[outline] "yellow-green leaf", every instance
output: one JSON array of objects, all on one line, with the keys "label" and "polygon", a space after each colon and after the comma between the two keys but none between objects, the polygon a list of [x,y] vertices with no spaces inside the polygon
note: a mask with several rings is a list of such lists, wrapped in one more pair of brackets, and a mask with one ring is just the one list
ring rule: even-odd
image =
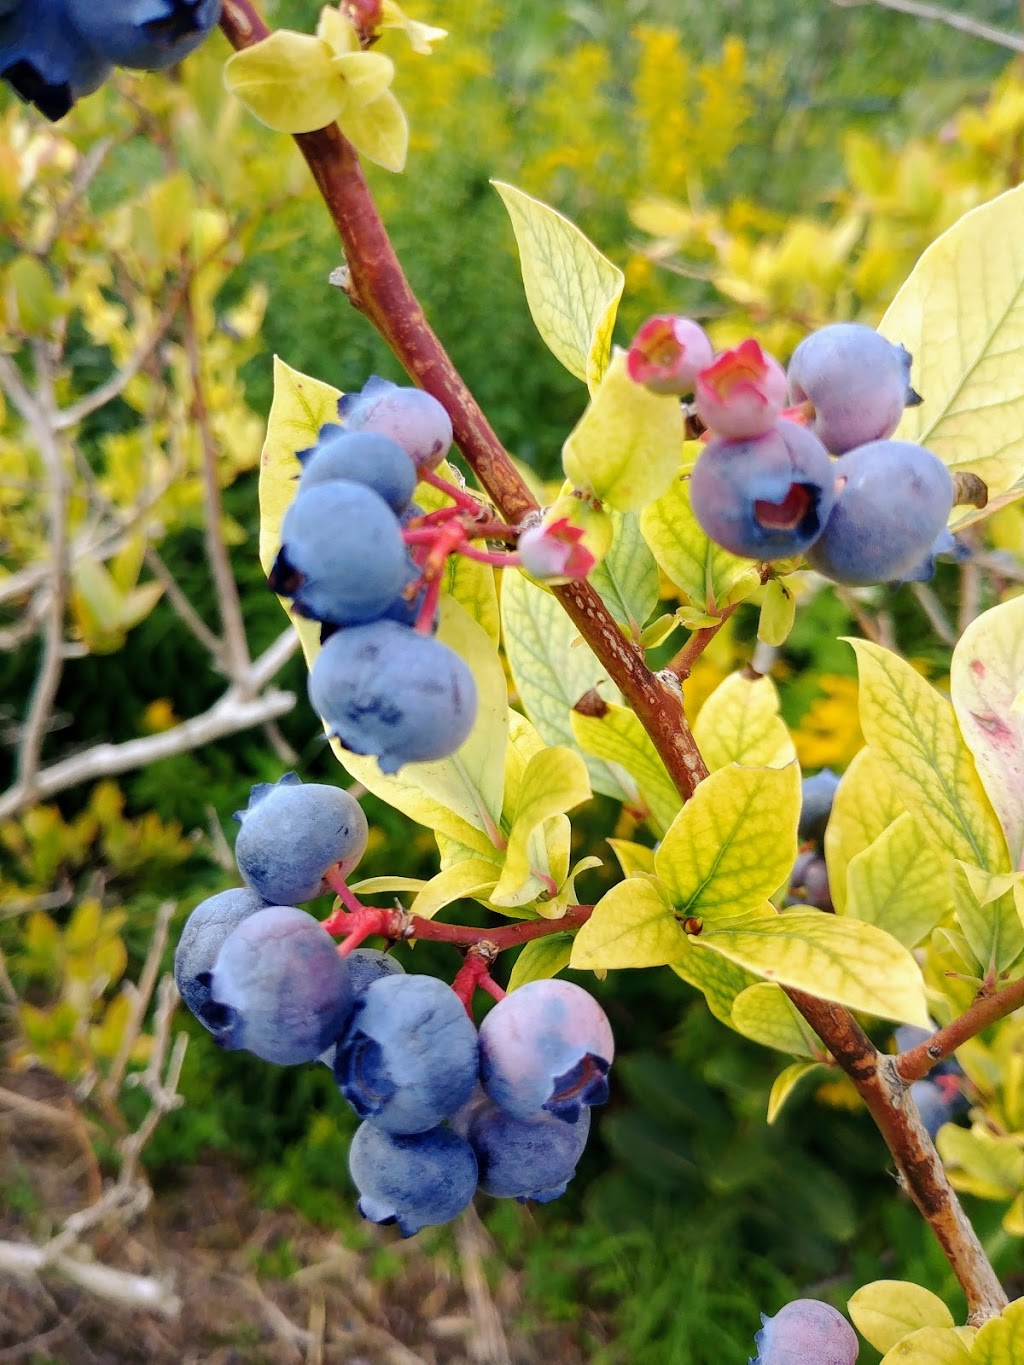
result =
[{"label": "yellow-green leaf", "polygon": [[888,775],[939,856],[959,858],[995,872],[1010,869],[1005,838],[956,721],[952,704],[932,687],[900,657],[868,641],[853,640],[860,674],[859,706],[862,731],[875,753],[886,764]]},{"label": "yellow-green leaf", "polygon": [[694,946],[696,941],[681,935],[681,946],[674,960],[669,964],[674,972],[704,995],[711,1013],[725,1025],[732,1027],[731,1013],[735,1000],[745,989],[758,982],[758,976],[739,965],[718,954],[704,951]]},{"label": "yellow-green leaf", "polygon": [[998,1317],[990,1319],[979,1328],[971,1350],[971,1359],[974,1365],[1019,1365],[1024,1359],[1024,1299],[1017,1299],[1006,1307]]},{"label": "yellow-green leaf", "polygon": [[856,1291],[847,1303],[848,1313],[855,1327],[876,1350],[883,1354],[912,1333],[926,1327],[942,1330],[954,1327],[954,1319],[943,1301],[930,1291],[912,1282],[881,1280],[864,1286]]},{"label": "yellow-green leaf", "polygon": [[955,1329],[925,1327],[906,1337],[891,1349],[883,1358],[881,1365],[970,1365],[974,1357]]},{"label": "yellow-green leaf", "polygon": [[514,893],[525,883],[531,872],[530,849],[531,838],[543,822],[556,815],[564,813],[590,799],[591,791],[585,764],[578,754],[562,745],[544,749],[530,758],[522,778],[508,838],[503,871],[495,891],[495,897],[500,903],[504,897]]},{"label": "yellow-green leaf", "polygon": [[447,30],[433,26],[408,18],[394,0],[382,0],[380,24],[381,28],[398,28],[404,31],[413,50],[421,55],[431,55],[434,44],[447,36]]},{"label": "yellow-green leaf", "polygon": [[633,872],[642,872],[654,875],[654,852],[653,848],[630,841],[610,837],[606,841],[612,849],[620,865],[623,875],[628,878]]},{"label": "yellow-green leaf", "polygon": [[410,906],[410,913],[429,919],[433,917],[438,911],[455,901],[465,897],[485,899],[495,883],[499,869],[495,862],[482,859],[467,859],[438,873],[421,888]]},{"label": "yellow-green leaf", "polygon": [[787,911],[781,915],[764,909],[689,938],[698,950],[717,953],[761,977],[879,1017],[928,1027],[929,1017],[921,971],[909,950],[871,924],[812,911]]},{"label": "yellow-green leaf", "polygon": [[783,1069],[776,1078],[771,1089],[767,1106],[766,1121],[769,1125],[774,1124],[801,1081],[807,1076],[820,1069],[820,1064],[803,1061],[793,1063]]},{"label": "yellow-green leaf", "polygon": [[731,1014],[732,1024],[736,1031],[757,1043],[798,1057],[813,1058],[822,1050],[815,1036],[779,986],[769,982],[758,982],[742,992],[734,1001]]},{"label": "yellow-green leaf", "polygon": [[947,1167],[952,1182],[957,1189],[990,1200],[1011,1199],[1019,1193],[1024,1185],[1024,1152],[1021,1137],[998,1134],[977,1123],[968,1130],[954,1124],[946,1124],[940,1131],[936,1141],[937,1149]]},{"label": "yellow-green leaf", "polygon": [[650,813],[651,823],[659,835],[665,831],[681,807],[681,799],[651,740],[633,711],[625,707],[610,704],[600,716],[582,714],[574,709],[569,716],[572,730],[579,746],[589,754],[624,768],[636,782],[641,801]]},{"label": "yellow-green leaf", "polygon": [[655,856],[655,870],[665,885],[672,903],[682,915],[702,918],[708,928],[754,910],[786,882],[796,856],[800,795],[800,773],[795,762],[782,768],[744,768],[730,763],[703,780],[667,831]]},{"label": "yellow-green leaf", "polygon": [[846,882],[847,896],[843,913],[886,930],[907,947],[912,949],[951,912],[953,905],[949,863],[935,857],[918,823],[909,812],[904,812],[865,849],[855,855],[848,865]]},{"label": "yellow-green leaf", "polygon": [[771,579],[766,585],[762,602],[757,634],[758,640],[767,645],[778,647],[785,643],[792,629],[795,620],[796,600],[794,593],[779,579]]},{"label": "yellow-green leaf", "polygon": [[1024,928],[1017,910],[1015,890],[1019,891],[1024,873],[990,874],[970,864],[959,862],[952,867],[952,890],[957,920],[975,956],[985,971],[994,970],[998,976],[1015,963],[1024,951]]},{"label": "yellow-green leaf", "polygon": [[337,117],[342,131],[361,155],[390,171],[398,173],[404,169],[408,150],[408,124],[404,111],[395,96],[387,89],[367,103],[350,105]]},{"label": "yellow-green leaf", "polygon": [[613,511],[611,515],[613,534],[611,547],[596,568],[591,571],[588,580],[601,597],[618,623],[631,633],[643,626],[658,602],[660,583],[657,565],[640,532],[638,516],[634,513],[618,513]]},{"label": "yellow-green leaf", "polygon": [[510,992],[531,981],[552,978],[569,965],[574,936],[566,933],[549,935],[526,944],[518,956],[510,974],[507,988]]},{"label": "yellow-green leaf", "polygon": [[994,496],[1012,487],[1024,474],[1024,372],[1018,362],[1024,342],[1024,262],[1017,249],[1024,232],[1024,187],[1017,187],[966,214],[925,251],[878,326],[884,335],[906,346],[914,357],[913,384],[925,399],[919,407],[907,408],[896,435],[931,448],[950,468],[970,470],[985,480]]},{"label": "yellow-green leaf", "polygon": [[273,396],[260,463],[259,487],[260,521],[260,560],[265,572],[269,573],[280,546],[280,526],[287,508],[295,496],[297,479],[302,469],[295,453],[315,444],[320,429],[326,422],[337,422],[340,390],[293,369],[275,355],[273,365]]},{"label": "yellow-green leaf", "polygon": [[727,606],[748,596],[760,586],[760,578],[751,561],[734,556],[709,540],[696,521],[690,504],[689,480],[680,478],[673,481],[664,493],[642,511],[640,521],[641,530],[659,566],[677,587],[688,604],[703,613],[718,614]]},{"label": "yellow-green leaf", "polygon": [[868,847],[906,809],[902,798],[889,778],[887,763],[868,746],[854,756],[836,791],[824,839],[824,848],[828,870],[831,896],[837,912],[842,913],[847,903],[847,870],[854,857]]},{"label": "yellow-green leaf", "polygon": [[590,917],[577,933],[571,954],[571,966],[575,969],[607,969],[656,966],[671,962],[679,955],[683,936],[663,889],[655,880],[638,874],[618,884],[598,901]]},{"label": "yellow-green leaf", "polygon": [[[518,573],[502,574],[501,601],[505,647],[511,672],[522,706],[546,743],[577,747],[570,723],[570,711],[581,696],[597,686],[606,701],[619,701],[619,696],[602,665],[583,641],[556,599]],[[599,760],[587,756],[587,765],[594,790],[621,799],[630,799],[636,795],[624,773]]]},{"label": "yellow-green leaf", "polygon": [[347,97],[346,82],[334,65],[331,48],[318,37],[287,30],[277,30],[261,41],[229,57],[224,68],[224,81],[228,90],[235,94],[258,120],[276,131],[293,134],[314,131],[334,122],[345,106]]},{"label": "yellow-green leaf", "polygon": [[1024,705],[1024,596],[1018,596],[983,613],[968,626],[953,652],[950,677],[952,701],[961,732],[973,756],[979,776],[1005,832],[1013,867],[1024,868]]},{"label": "yellow-green leaf", "polygon": [[367,51],[357,51],[337,54],[333,58],[334,67],[344,78],[347,89],[348,101],[345,118],[349,117],[353,108],[371,104],[391,86],[394,74],[394,63],[384,54]]},{"label": "yellow-green leaf", "polygon": [[517,243],[528,306],[541,337],[558,360],[577,378],[592,385],[599,381],[607,365],[612,331],[625,277],[569,220],[547,205],[504,182],[492,181],[510,216]]},{"label": "yellow-green leaf", "polygon": [[684,430],[681,410],[677,398],[654,392],[631,379],[626,371],[625,354],[618,351],[612,358],[586,410],[563,445],[563,466],[566,476],[578,490],[592,494],[612,508],[622,511],[638,510],[663,495],[680,467]]},{"label": "yellow-green leaf", "polygon": [[706,699],[698,713],[693,729],[694,738],[709,769],[713,771],[732,763],[753,767],[783,767],[796,757],[795,747],[788,731],[779,714],[779,701],[774,683],[767,676],[751,677],[743,672],[736,672],[725,678]]}]

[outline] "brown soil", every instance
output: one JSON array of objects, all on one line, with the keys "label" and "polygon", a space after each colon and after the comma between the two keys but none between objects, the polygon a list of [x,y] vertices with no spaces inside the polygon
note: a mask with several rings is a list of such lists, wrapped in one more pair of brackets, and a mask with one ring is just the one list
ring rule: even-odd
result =
[{"label": "brown soil", "polygon": [[[573,1327],[526,1322],[518,1276],[497,1266],[487,1233],[472,1210],[455,1226],[455,1255],[430,1258],[417,1243],[383,1228],[368,1251],[356,1252],[292,1212],[257,1208],[241,1175],[224,1164],[193,1166],[127,1225],[119,1213],[86,1234],[76,1251],[119,1269],[167,1281],[182,1305],[173,1320],[99,1299],[51,1271],[30,1279],[0,1270],[0,1364],[17,1361],[33,1365],[170,1365],[456,1365],[534,1365],[540,1362],[573,1365],[584,1362]],[[98,1199],[104,1185],[83,1120],[61,1083],[42,1073],[0,1076],[0,1241],[41,1245],[71,1214]],[[278,1280],[257,1271],[282,1246],[298,1269]],[[368,1273],[383,1246],[398,1262],[385,1278]]]}]

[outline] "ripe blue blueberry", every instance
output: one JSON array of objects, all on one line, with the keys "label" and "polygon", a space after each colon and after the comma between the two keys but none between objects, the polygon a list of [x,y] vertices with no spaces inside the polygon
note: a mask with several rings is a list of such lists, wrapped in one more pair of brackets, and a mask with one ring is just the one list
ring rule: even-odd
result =
[{"label": "ripe blue blueberry", "polygon": [[817,436],[795,423],[780,419],[764,436],[746,440],[712,439],[698,458],[689,481],[692,509],[706,536],[732,553],[760,561],[789,557],[803,552],[821,534],[833,506],[835,476],[832,462]]},{"label": "ripe blue blueberry", "polygon": [[476,716],[477,696],[472,674],[461,658],[441,642],[389,619],[338,631],[326,641],[310,672],[308,685],[311,704],[324,721],[328,732],[354,753],[376,755],[383,773],[396,773],[404,763],[436,760],[454,753],[468,736]]},{"label": "ripe blue blueberry", "polygon": [[356,1001],[349,1025],[336,1050],[335,1077],[342,1092],[359,1116],[392,1133],[408,1134],[426,1131],[452,1115],[469,1099],[477,1082],[477,1033],[460,999],[444,982],[426,975],[389,975],[371,983]]},{"label": "ripe blue blueberry", "polygon": [[813,428],[829,451],[838,455],[864,444],[893,435],[905,407],[922,401],[910,386],[911,357],[904,347],[893,344],[869,327],[851,322],[828,325],[808,336],[795,350],[788,371],[790,398],[795,405],[809,400],[815,410]]},{"label": "ripe blue blueberry", "polygon": [[442,404],[425,391],[412,387],[399,386],[378,376],[370,376],[360,392],[344,395],[339,401],[339,411],[346,430],[374,432],[390,437],[405,449],[421,472],[433,470],[449,452],[453,437],[452,422]]},{"label": "ripe blue blueberry", "polygon": [[485,1092],[497,1106],[518,1118],[527,1118],[544,1111],[573,1125],[587,1106],[606,1102],[608,1094],[607,1074],[615,1052],[611,1028],[603,1010],[588,992],[570,982],[552,979],[530,982],[506,996],[488,1014],[480,1027],[480,1078]]},{"label": "ripe blue blueberry", "polygon": [[[929,1041],[937,1030],[934,1026],[928,1029],[910,1025],[901,1025],[894,1031],[894,1041],[897,1052],[904,1052]],[[943,1059],[933,1066],[929,1074],[933,1077],[951,1076],[963,1078],[964,1072],[955,1055]]]},{"label": "ripe blue blueberry", "polygon": [[229,889],[208,898],[195,907],[184,926],[175,952],[174,975],[179,992],[190,1011],[208,1027],[201,1011],[210,1002],[209,977],[223,942],[242,920],[266,906],[267,902],[248,887]]},{"label": "ripe blue blueberry", "polygon": [[92,50],[111,63],[131,69],[161,70],[179,62],[201,44],[220,19],[221,0],[64,0],[69,20]]},{"label": "ripe blue blueberry", "polygon": [[957,1118],[969,1105],[955,1078],[945,1075],[934,1079],[930,1076],[910,1084],[909,1093],[916,1105],[923,1124],[933,1141],[941,1127]]},{"label": "ripe blue blueberry", "polygon": [[247,1050],[269,1062],[286,1065],[315,1060],[342,1032],[352,1005],[346,967],[334,941],[315,917],[290,906],[270,906],[247,917],[229,934],[222,945],[208,981],[200,973],[200,984],[209,986],[211,1001],[203,1007],[202,1017],[222,1048]]},{"label": "ripe blue blueberry", "polygon": [[469,1205],[476,1187],[477,1163],[469,1142],[448,1128],[437,1128],[415,1135],[394,1135],[367,1121],[355,1133],[349,1152],[349,1171],[360,1194],[358,1209],[365,1218],[380,1224],[396,1223],[403,1236],[410,1237],[424,1227],[450,1222]]},{"label": "ripe blue blueberry", "polygon": [[808,563],[826,577],[838,583],[862,586],[931,576],[933,570],[932,549],[949,516],[953,499],[953,483],[947,467],[931,451],[911,443],[884,439],[852,450],[835,463],[836,501],[823,532],[807,552]]},{"label": "ripe blue blueberry", "polygon": [[859,1352],[857,1335],[842,1314],[828,1304],[812,1299],[798,1299],[786,1305],[773,1318],[762,1314],[762,1328],[754,1337],[759,1354],[750,1361],[750,1365],[813,1365],[855,1365]]},{"label": "ripe blue blueberry", "polygon": [[269,586],[280,595],[292,598],[294,611],[311,619],[345,625],[370,621],[380,616],[401,592],[410,577],[410,563],[398,519],[379,494],[365,485],[339,480],[316,485],[300,491],[285,513],[281,529],[281,548],[268,579]]},{"label": "ripe blue blueberry", "polygon": [[92,49],[70,21],[64,0],[25,0],[21,4],[8,8],[0,18],[0,76],[24,102],[34,105],[48,119],[55,122],[68,113],[78,98],[97,89],[111,72],[113,59]]},{"label": "ripe blue blueberry", "polygon": [[551,1115],[542,1112],[527,1118],[513,1116],[491,1102],[485,1100],[474,1107],[466,1134],[478,1160],[480,1190],[495,1197],[547,1203],[563,1195],[586,1145],[590,1127],[590,1109],[582,1109],[577,1123],[566,1123]]},{"label": "ripe blue blueberry", "polygon": [[296,774],[288,773],[276,783],[253,786],[247,810],[234,813],[241,826],[234,851],[242,879],[267,902],[288,905],[304,902],[324,892],[324,876],[334,868],[344,878],[355,867],[365,850],[368,834],[367,822],[359,803],[344,789],[326,784],[302,784]]},{"label": "ripe blue blueberry", "polygon": [[348,432],[334,423],[322,429],[316,445],[297,454],[303,468],[299,483],[300,492],[316,484],[340,479],[371,487],[399,516],[409,507],[417,481],[416,468],[408,453],[396,441],[374,432]]},{"label": "ripe blue blueberry", "polygon": [[[405,968],[391,955],[376,949],[361,948],[353,951],[345,957],[348,973],[348,983],[354,1002],[374,981],[392,975],[404,974]],[[333,1070],[336,1057],[336,1044],[332,1044],[317,1059]]]},{"label": "ripe blue blueberry", "polygon": [[798,837],[801,842],[812,840],[821,845],[840,778],[831,769],[825,768],[812,776],[803,778],[801,792],[801,809],[798,828]]},{"label": "ripe blue blueberry", "polygon": [[791,872],[787,905],[809,905],[831,913],[834,908],[831,896],[826,860],[819,853],[811,848],[798,855]]}]

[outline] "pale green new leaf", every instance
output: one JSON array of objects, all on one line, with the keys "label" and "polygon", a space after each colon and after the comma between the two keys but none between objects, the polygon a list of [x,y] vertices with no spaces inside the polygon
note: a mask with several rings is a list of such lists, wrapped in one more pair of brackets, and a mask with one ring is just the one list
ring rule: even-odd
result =
[{"label": "pale green new leaf", "polygon": [[517,243],[528,306],[541,337],[558,360],[577,378],[592,385],[600,380],[607,365],[613,328],[625,277],[568,219],[547,205],[504,182],[492,181],[510,216]]},{"label": "pale green new leaf", "polygon": [[905,811],[905,804],[889,776],[887,763],[868,746],[855,755],[836,791],[824,839],[824,847],[832,899],[837,912],[842,914],[847,902],[847,870],[852,860],[876,840],[881,833]]},{"label": "pale green new leaf", "polygon": [[1018,1299],[1009,1304],[997,1317],[990,1319],[978,1329],[971,1351],[971,1359],[974,1365],[1019,1365],[1024,1359],[1024,1300]]},{"label": "pale green new leaf", "polygon": [[588,800],[591,792],[585,764],[577,753],[563,746],[547,747],[529,759],[521,780],[516,807],[512,813],[503,872],[494,894],[498,901],[516,893],[536,868],[530,863],[531,839],[545,821],[570,810]]},{"label": "pale green new leaf", "polygon": [[979,776],[1005,832],[1013,867],[1024,868],[1024,596],[1018,596],[983,613],[968,626],[953,652],[950,676],[952,702],[963,737],[975,760]]},{"label": "pale green new leaf", "polygon": [[734,1001],[731,1015],[733,1028],[742,1035],[760,1044],[797,1057],[814,1058],[821,1052],[820,1044],[779,985],[761,981],[747,988]]},{"label": "pale green new leaf", "polygon": [[1018,914],[1014,891],[1021,883],[1024,874],[1016,873],[992,875],[970,864],[959,862],[952,867],[952,890],[957,920],[973,953],[985,971],[993,969],[998,975],[1010,968],[1024,952],[1024,927]]},{"label": "pale green new leaf", "polygon": [[665,831],[681,807],[681,799],[650,738],[633,711],[626,707],[610,704],[601,716],[585,715],[573,710],[570,715],[572,730],[578,744],[587,753],[624,768],[636,782],[641,802],[650,811],[650,821],[659,835]]},{"label": "pale green new leaf", "polygon": [[573,936],[567,933],[550,935],[527,943],[519,954],[510,974],[507,988],[510,992],[531,981],[552,978],[568,966],[572,950]]},{"label": "pale green new leaf", "polygon": [[847,1305],[849,1316],[859,1332],[882,1355],[912,1333],[926,1327],[942,1330],[954,1327],[954,1319],[943,1301],[930,1291],[912,1282],[889,1280],[879,1280],[866,1285],[854,1292]]},{"label": "pale green new leaf", "polygon": [[750,561],[733,555],[710,541],[698,524],[691,509],[688,479],[679,478],[673,481],[665,493],[642,511],[640,521],[641,531],[657,562],[668,577],[679,589],[686,603],[703,613],[718,614],[727,606],[752,594],[760,584],[758,572]]},{"label": "pale green new leaf", "polygon": [[744,768],[730,763],[702,781],[669,827],[655,856],[655,870],[665,885],[673,905],[682,916],[701,917],[708,928],[754,910],[786,883],[796,856],[800,795],[800,772],[795,762],[782,768]]},{"label": "pale green new leaf", "polygon": [[933,688],[900,657],[866,640],[851,640],[858,659],[860,679],[859,707],[862,731],[874,751],[886,766],[888,775],[939,856],[960,858],[994,872],[1010,869],[1005,837],[957,724],[951,703]]},{"label": "pale green new leaf", "polygon": [[390,90],[385,90],[368,103],[362,104],[351,103],[339,116],[340,129],[361,155],[388,170],[397,173],[404,169],[408,150],[408,123],[402,107]]},{"label": "pale green new leaf", "polygon": [[637,875],[617,884],[598,901],[590,917],[576,934],[570,965],[575,969],[591,970],[657,966],[672,962],[678,957],[685,940],[663,888],[653,878]]},{"label": "pale green new leaf", "polygon": [[[587,691],[599,686],[606,701],[619,701],[618,693],[607,674],[554,597],[516,572],[502,575],[501,600],[505,647],[511,672],[523,708],[546,743],[577,748],[570,721],[570,710]],[[620,799],[632,799],[636,794],[624,773],[599,760],[585,756],[593,790]]]},{"label": "pale green new leaf", "polygon": [[704,995],[711,1013],[723,1024],[732,1027],[732,1008],[737,997],[751,985],[758,984],[758,976],[739,965],[716,953],[707,952],[693,945],[698,941],[681,935],[681,947],[674,960],[669,964],[674,972]]},{"label": "pale green new leaf", "polygon": [[634,513],[613,512],[611,514],[613,529],[612,547],[588,577],[589,583],[598,593],[617,622],[631,633],[645,624],[658,602],[660,581],[656,563],[640,532],[638,516]]},{"label": "pale green new leaf", "polygon": [[331,48],[318,37],[286,30],[277,30],[261,41],[229,57],[223,70],[226,88],[236,95],[258,120],[275,131],[294,134],[313,131],[333,124],[345,107],[348,97],[346,82],[335,66]]},{"label": "pale green new leaf", "polygon": [[638,510],[663,494],[679,469],[683,442],[683,419],[677,398],[655,393],[628,377],[624,352],[615,353],[585,411],[563,446],[563,469],[573,486],[619,511]]},{"label": "pale green new leaf", "polygon": [[797,757],[793,741],[779,714],[779,699],[774,683],[768,676],[750,677],[743,672],[736,672],[725,678],[705,700],[693,725],[694,738],[711,772],[731,763],[752,767],[783,767]]},{"label": "pale green new leaf", "polygon": [[760,977],[883,1018],[928,1027],[929,1017],[921,971],[910,952],[885,932],[856,920],[809,911],[788,911],[780,915],[765,909],[690,937],[690,943],[700,951],[717,953]]},{"label": "pale green new leaf", "polygon": [[474,898],[485,899],[495,883],[500,868],[496,862],[484,859],[469,859],[458,863],[438,873],[421,888],[410,906],[410,913],[429,919],[453,902],[463,898]]},{"label": "pale green new leaf", "polygon": [[[1012,488],[1024,474],[1024,372],[1018,360],[1024,345],[1024,260],[1018,248],[1024,234],[1024,186],[1020,186],[967,213],[925,251],[878,326],[881,333],[905,346],[914,357],[913,384],[925,399],[920,406],[906,409],[896,437],[918,442],[935,452],[951,469],[967,469],[983,478],[994,496]],[[954,525],[977,517],[954,508]]]},{"label": "pale green new leaf", "polygon": [[792,1063],[781,1071],[773,1083],[769,1096],[765,1121],[770,1125],[774,1124],[798,1086],[803,1079],[821,1068],[820,1064],[803,1061]]},{"label": "pale green new leaf", "polygon": [[950,867],[947,860],[937,858],[914,817],[905,811],[865,849],[854,856],[847,869],[847,897],[843,913],[886,930],[907,947],[914,948],[951,912],[953,905]]},{"label": "pale green new leaf", "polygon": [[925,1327],[904,1338],[884,1356],[881,1365],[970,1365],[974,1358],[971,1352],[956,1330]]},{"label": "pale green new leaf", "polygon": [[792,629],[795,621],[796,601],[794,593],[779,579],[772,579],[766,584],[762,602],[757,634],[758,641],[777,648],[784,644]]}]

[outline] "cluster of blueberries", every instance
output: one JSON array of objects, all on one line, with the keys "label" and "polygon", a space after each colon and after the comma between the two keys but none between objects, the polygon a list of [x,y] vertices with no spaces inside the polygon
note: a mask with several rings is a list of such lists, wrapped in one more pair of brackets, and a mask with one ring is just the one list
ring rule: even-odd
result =
[{"label": "cluster of blueberries", "polygon": [[363,1121],[350,1146],[350,1168],[363,1216],[377,1223],[396,1223],[404,1236],[457,1217],[478,1189],[494,1196],[546,1202],[564,1193],[588,1139],[591,1106],[606,1101],[614,1044],[609,1022],[600,1007],[584,989],[559,979],[531,981],[498,1002],[477,1031],[462,999],[446,983],[426,975],[407,975],[395,958],[371,948],[344,953],[318,919],[298,907],[353,870],[365,848],[368,828],[360,805],[348,792],[330,785],[304,784],[291,772],[275,783],[254,786],[234,850],[244,885],[203,900],[186,922],[175,955],[175,979],[186,1005],[225,1049],[243,1049],[280,1066],[319,1060],[331,1067],[341,1092]]},{"label": "cluster of blueberries", "polygon": [[70,111],[77,99],[97,89],[117,66],[140,70],[162,70],[174,65],[199,46],[221,17],[221,0],[0,0],[0,78],[50,120],[57,121]]},{"label": "cluster of blueberries", "polygon": [[395,773],[405,762],[437,760],[454,752],[469,734],[476,716],[477,694],[471,671],[455,652],[433,636],[436,598],[425,600],[429,588],[404,539],[403,528],[422,514],[412,499],[418,479],[434,470],[452,446],[452,424],[443,406],[427,392],[372,376],[361,390],[339,400],[340,423],[328,423],[320,430],[316,445],[298,453],[303,466],[295,497],[283,517],[280,550],[268,580],[272,590],[290,599],[295,613],[321,623],[322,648],[309,674],[309,697],[330,733],[353,753],[376,756],[382,772]]},{"label": "cluster of blueberries", "polygon": [[[840,778],[830,770],[825,769],[803,780],[802,802],[798,833],[801,846],[791,874],[787,898],[787,905],[808,905],[830,913],[834,911],[823,847],[824,837]],[[941,1126],[962,1117],[970,1106],[961,1084],[964,1073],[956,1059],[951,1057],[937,1064],[928,1076],[912,1083],[909,1092],[933,1141]],[[925,1042],[933,1031],[904,1024],[895,1031],[894,1039],[897,1052],[902,1052]]]},{"label": "cluster of blueberries", "polygon": [[630,349],[631,374],[659,391],[694,395],[690,411],[710,433],[689,480],[694,514],[708,537],[732,553],[764,562],[806,554],[810,566],[832,581],[852,586],[930,578],[936,554],[958,552],[946,525],[955,494],[949,470],[935,454],[912,442],[890,440],[905,408],[922,402],[910,385],[911,355],[869,327],[851,323],[830,324],[812,333],[796,348],[787,372],[752,339],[714,358],[707,336],[693,320],[661,317],[645,323]]}]

